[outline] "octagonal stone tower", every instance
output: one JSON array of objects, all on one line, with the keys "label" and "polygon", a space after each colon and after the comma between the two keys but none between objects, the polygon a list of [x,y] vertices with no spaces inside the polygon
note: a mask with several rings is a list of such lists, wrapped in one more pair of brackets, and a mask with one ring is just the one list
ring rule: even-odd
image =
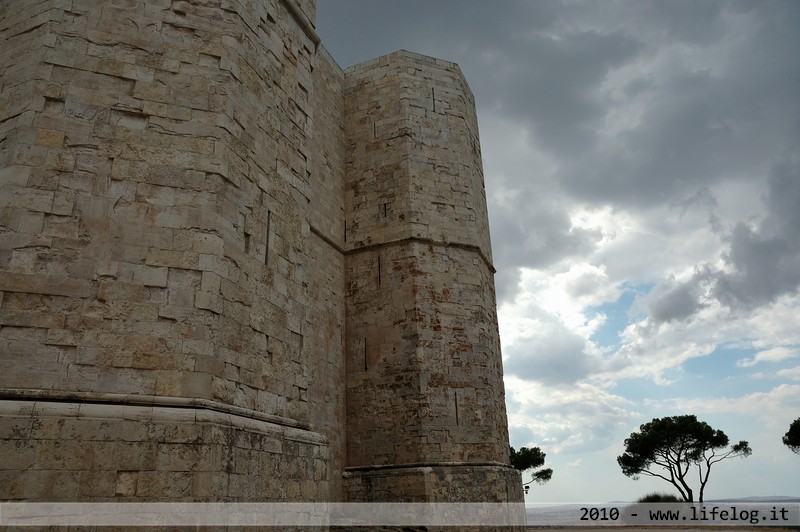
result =
[{"label": "octagonal stone tower", "polygon": [[497,501],[520,500],[518,473],[508,467],[508,441],[489,234],[477,124],[472,94],[457,64],[402,51],[355,66],[346,71],[345,112],[348,151],[345,170],[347,318],[347,433],[348,497],[357,500],[370,500]]},{"label": "octagonal stone tower", "polygon": [[315,0],[108,0],[20,0],[0,5],[0,500],[402,501],[522,501],[519,476],[510,466],[490,248],[474,104],[464,77],[454,64],[402,51],[343,71],[322,47],[314,29]]}]

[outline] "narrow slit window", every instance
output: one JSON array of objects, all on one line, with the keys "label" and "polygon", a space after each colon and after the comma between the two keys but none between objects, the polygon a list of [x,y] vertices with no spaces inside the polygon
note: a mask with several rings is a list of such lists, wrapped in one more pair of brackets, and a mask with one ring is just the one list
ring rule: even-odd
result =
[{"label": "narrow slit window", "polygon": [[264,262],[265,266],[269,266],[269,259],[271,235],[271,211],[268,210],[267,214],[266,227],[266,232],[265,253]]}]

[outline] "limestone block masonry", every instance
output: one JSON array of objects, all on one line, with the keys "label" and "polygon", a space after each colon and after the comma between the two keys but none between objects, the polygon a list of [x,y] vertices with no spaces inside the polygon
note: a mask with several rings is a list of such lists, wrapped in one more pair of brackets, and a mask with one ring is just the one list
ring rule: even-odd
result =
[{"label": "limestone block masonry", "polygon": [[[507,467],[508,440],[485,195],[473,97],[457,65],[401,51],[346,70],[345,127],[348,148],[345,169],[347,317],[346,330],[348,496],[360,500],[392,500],[400,493],[410,500],[510,500],[513,472]],[[465,481],[478,475],[489,475],[504,491],[488,493],[485,482]]]},{"label": "limestone block masonry", "polygon": [[18,0],[0,3],[0,500],[157,501],[522,501],[520,477],[508,462],[508,440],[491,254],[477,125],[472,95],[457,64],[402,51],[342,70],[322,46],[314,30],[315,0]]}]

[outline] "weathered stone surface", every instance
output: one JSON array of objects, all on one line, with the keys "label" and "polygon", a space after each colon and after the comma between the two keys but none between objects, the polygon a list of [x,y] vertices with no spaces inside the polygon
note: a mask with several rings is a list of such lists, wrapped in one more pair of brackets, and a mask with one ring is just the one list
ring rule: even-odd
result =
[{"label": "weathered stone surface", "polygon": [[[327,441],[320,436],[307,431],[208,410],[87,404],[63,402],[40,409],[41,403],[5,400],[0,425],[0,435],[8,452],[0,457],[0,470],[26,470],[0,485],[0,499],[9,500],[197,500],[237,501],[241,500],[288,501],[288,481],[314,480],[307,500],[325,500],[329,492],[326,457]],[[32,403],[36,412],[30,412],[26,409]],[[281,446],[284,441],[292,441],[292,446]],[[290,469],[279,466],[288,463],[294,464]]]},{"label": "weathered stone surface", "polygon": [[[345,79],[347,151],[345,204],[347,264],[347,420],[348,498],[355,500],[389,499],[498,501],[520,496],[516,474],[496,475],[478,490],[465,489],[462,482],[484,470],[507,470],[508,439],[487,217],[475,113],[471,94],[457,65],[407,52],[399,52],[347,69]],[[420,467],[446,468],[435,490]],[[379,495],[372,492],[377,477],[384,483]]]},{"label": "weathered stone surface", "polygon": [[510,467],[488,226],[473,98],[457,65],[402,51],[343,71],[320,44],[313,27],[316,0],[172,1],[19,0],[0,7],[0,332],[0,499],[154,500],[520,500],[519,479]]}]

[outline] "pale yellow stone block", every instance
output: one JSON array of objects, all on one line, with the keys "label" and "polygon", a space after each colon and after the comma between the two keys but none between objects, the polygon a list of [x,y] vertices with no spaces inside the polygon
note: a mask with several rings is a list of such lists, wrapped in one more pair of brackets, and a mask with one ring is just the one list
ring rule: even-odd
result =
[{"label": "pale yellow stone block", "polygon": [[52,130],[48,129],[41,129],[37,131],[36,138],[36,145],[51,148],[61,148],[63,145],[65,136],[63,131]]},{"label": "pale yellow stone block", "polygon": [[221,283],[221,279],[219,275],[210,271],[203,271],[202,274],[200,291],[216,294],[220,292]]},{"label": "pale yellow stone block", "polygon": [[195,305],[197,308],[209,310],[217,314],[221,314],[223,307],[221,296],[217,293],[198,290],[195,295]]},{"label": "pale yellow stone block", "polygon": [[137,491],[138,475],[138,471],[118,471],[117,474],[115,489],[115,496],[126,497],[132,497],[136,495]]},{"label": "pale yellow stone block", "polygon": [[138,284],[146,286],[165,287],[167,286],[168,268],[164,267],[159,267],[144,265],[135,265],[133,273],[133,284]]},{"label": "pale yellow stone block", "polygon": [[31,171],[31,166],[11,165],[0,169],[0,186],[10,185],[23,187],[27,184]]}]

